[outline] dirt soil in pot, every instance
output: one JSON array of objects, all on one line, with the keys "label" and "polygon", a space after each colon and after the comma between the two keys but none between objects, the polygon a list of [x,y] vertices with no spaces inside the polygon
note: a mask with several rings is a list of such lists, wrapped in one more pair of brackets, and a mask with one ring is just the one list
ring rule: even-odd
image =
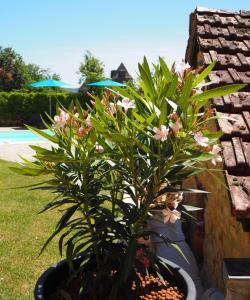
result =
[{"label": "dirt soil in pot", "polygon": [[[135,282],[132,283],[131,290],[134,295],[133,299],[144,300],[184,300],[185,296],[179,287],[167,281],[163,283],[160,278],[152,275],[142,276],[138,272],[139,281],[141,282],[140,287],[137,288]],[[83,275],[79,275],[68,282],[63,282],[56,290],[56,292],[49,297],[49,300],[108,300],[108,297],[97,298],[97,295],[95,293],[95,289],[94,278],[93,273],[86,273]],[[79,296],[80,287],[83,279],[89,283],[89,286],[94,287],[86,293]],[[117,296],[117,300],[126,300],[122,295]]]}]

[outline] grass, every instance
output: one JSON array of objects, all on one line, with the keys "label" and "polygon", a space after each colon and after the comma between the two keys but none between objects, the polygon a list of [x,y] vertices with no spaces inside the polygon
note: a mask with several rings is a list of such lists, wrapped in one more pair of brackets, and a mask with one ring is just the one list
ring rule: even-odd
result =
[{"label": "grass", "polygon": [[53,241],[48,247],[42,255],[38,257],[39,252],[43,244],[54,228],[56,220],[55,216],[56,212],[51,212],[38,215],[38,213],[53,196],[50,192],[37,190],[31,191],[27,189],[17,189],[17,187],[33,184],[46,179],[42,176],[36,177],[27,177],[13,173],[9,168],[17,164],[0,160],[0,300],[20,300],[33,299],[33,290],[36,280],[45,269],[60,259],[57,247],[57,242]]}]

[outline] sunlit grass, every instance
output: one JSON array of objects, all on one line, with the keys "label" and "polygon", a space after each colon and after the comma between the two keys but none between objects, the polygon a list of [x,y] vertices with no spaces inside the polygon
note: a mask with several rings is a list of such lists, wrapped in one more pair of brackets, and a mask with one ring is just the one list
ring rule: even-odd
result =
[{"label": "sunlit grass", "polygon": [[55,216],[56,212],[43,213],[41,216],[37,214],[52,197],[51,192],[37,190],[31,191],[27,189],[17,189],[16,187],[28,185],[45,180],[45,177],[27,177],[15,174],[8,168],[17,164],[8,162],[0,161],[0,299],[7,300],[14,300],[33,299],[33,290],[36,280],[45,269],[60,259],[57,247],[57,242],[53,241],[48,247],[42,255],[38,257],[39,252],[43,244],[53,230],[56,220]]}]

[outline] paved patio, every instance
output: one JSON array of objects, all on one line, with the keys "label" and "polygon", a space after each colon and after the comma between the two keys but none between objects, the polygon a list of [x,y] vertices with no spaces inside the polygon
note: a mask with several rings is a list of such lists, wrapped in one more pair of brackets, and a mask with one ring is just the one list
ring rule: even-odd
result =
[{"label": "paved patio", "polygon": [[[0,159],[17,162],[21,162],[23,160],[18,156],[26,157],[24,158],[32,159],[33,156],[35,152],[28,146],[31,145],[39,145],[48,148],[50,147],[51,143],[44,141],[36,141],[32,142],[16,142],[18,143],[10,142],[0,142]],[[22,129],[26,129],[25,128],[15,127],[0,127],[0,132],[9,131],[14,131]]]}]

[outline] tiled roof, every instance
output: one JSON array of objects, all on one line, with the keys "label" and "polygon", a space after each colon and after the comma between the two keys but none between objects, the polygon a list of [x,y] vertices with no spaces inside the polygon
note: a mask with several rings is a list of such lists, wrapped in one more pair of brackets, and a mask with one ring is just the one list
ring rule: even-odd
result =
[{"label": "tiled roof", "polygon": [[207,65],[216,60],[217,64],[209,76],[210,80],[214,81],[213,87],[236,83],[245,83],[249,85],[242,91],[226,96],[212,99],[212,103],[215,109],[215,113],[220,117],[229,117],[229,119],[218,119],[218,129],[224,132],[221,142],[223,147],[224,164],[232,201],[232,212],[238,218],[250,216],[250,10],[243,10],[236,12],[203,8],[198,7],[190,16],[190,35],[186,52],[186,60],[193,66],[203,64]]},{"label": "tiled roof", "polygon": [[117,69],[118,70],[112,70],[111,73],[111,79],[115,81],[123,83],[124,82],[128,81],[133,80],[132,76],[129,74],[124,64],[122,62]]}]

